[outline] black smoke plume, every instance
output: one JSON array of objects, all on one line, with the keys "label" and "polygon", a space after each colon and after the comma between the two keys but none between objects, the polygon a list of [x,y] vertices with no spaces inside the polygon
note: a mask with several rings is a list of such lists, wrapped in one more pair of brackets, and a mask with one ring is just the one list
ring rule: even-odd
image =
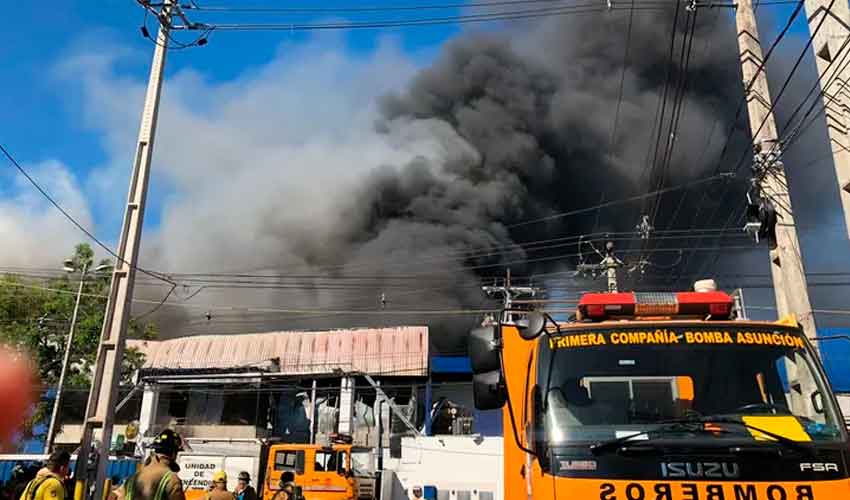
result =
[{"label": "black smoke plume", "polygon": [[[287,255],[255,264],[280,278],[265,281],[280,288],[209,291],[209,303],[237,301],[281,308],[334,310],[327,314],[281,314],[257,312],[211,312],[212,319],[165,312],[169,333],[233,333],[274,329],[322,328],[429,323],[437,349],[455,351],[476,315],[400,313],[413,310],[467,310],[493,306],[482,297],[479,286],[504,275],[506,266],[521,277],[573,268],[577,261],[575,246],[530,247],[524,243],[603,231],[632,231],[642,215],[653,213],[655,198],[537,224],[517,225],[523,222],[692,181],[733,167],[746,142],[746,112],[741,115],[726,157],[717,163],[742,92],[732,20],[724,11],[703,9],[696,12],[692,42],[687,42],[694,13],[672,5],[668,8],[630,13],[626,10],[553,18],[493,33],[464,34],[447,45],[432,66],[421,71],[404,92],[382,98],[377,129],[388,134],[404,126],[428,131],[444,151],[440,161],[418,158],[404,165],[375,165],[370,174],[341,199],[327,230],[318,237],[307,219],[298,227],[282,222],[273,209],[263,214],[270,234],[286,243]],[[732,207],[743,203],[741,184],[716,182],[661,196],[653,224],[658,229],[722,226]],[[700,253],[681,268],[643,276],[646,281],[685,275],[700,265]],[[670,133],[669,125],[678,93],[684,96],[668,162],[663,160]],[[646,249],[647,242],[626,240],[617,247],[626,252]],[[653,247],[698,245],[692,239],[648,244]],[[674,261],[675,252],[654,254],[659,261]],[[591,290],[604,284],[590,281],[580,285]],[[710,238],[698,243],[703,246],[716,243]],[[298,289],[280,289],[293,283]]]}]

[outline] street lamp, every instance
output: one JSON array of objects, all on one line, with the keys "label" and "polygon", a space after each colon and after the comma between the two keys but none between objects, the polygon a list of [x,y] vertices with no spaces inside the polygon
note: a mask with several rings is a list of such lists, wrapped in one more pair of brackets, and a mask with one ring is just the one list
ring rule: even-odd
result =
[{"label": "street lamp", "polygon": [[[86,261],[80,271],[80,280],[74,308],[71,321],[62,364],[48,432],[45,443],[45,454],[49,454],[53,446],[57,431],[56,427],[59,409],[66,375],[69,364],[75,331],[75,327],[84,284],[86,276],[89,270],[90,262]],[[69,273],[77,271],[75,262],[71,259],[65,259],[63,269]],[[112,265],[104,264],[95,268],[94,270],[97,274],[112,268]]]}]

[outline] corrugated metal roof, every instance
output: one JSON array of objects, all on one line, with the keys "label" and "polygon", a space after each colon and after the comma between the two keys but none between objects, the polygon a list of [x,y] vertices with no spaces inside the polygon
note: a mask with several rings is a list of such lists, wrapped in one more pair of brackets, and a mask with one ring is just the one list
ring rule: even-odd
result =
[{"label": "corrugated metal roof", "polygon": [[316,332],[290,331],[231,335],[195,336],[156,341],[129,340],[128,347],[136,347],[147,356],[143,369],[178,370],[233,369],[266,364],[271,360],[278,360],[279,370],[271,370],[286,375],[303,375],[330,374],[337,370],[363,372],[373,375],[396,376],[426,376],[428,367],[428,328],[423,326],[407,326],[386,328],[337,330]]}]

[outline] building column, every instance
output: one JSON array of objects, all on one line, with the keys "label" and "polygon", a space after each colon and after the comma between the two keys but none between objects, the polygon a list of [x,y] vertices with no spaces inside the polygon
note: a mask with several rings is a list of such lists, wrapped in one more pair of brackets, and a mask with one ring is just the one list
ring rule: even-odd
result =
[{"label": "building column", "polygon": [[430,375],[425,385],[424,404],[424,409],[425,413],[424,418],[424,433],[426,436],[430,436],[432,431],[432,409],[433,403],[432,398],[432,381]]},{"label": "building column", "polygon": [[146,384],[144,388],[141,405],[139,423],[139,436],[146,436],[152,433],[156,424],[159,395],[159,387],[155,384]]},{"label": "building column", "polygon": [[355,382],[354,377],[343,377],[341,381],[338,429],[338,433],[349,435],[353,434],[354,427],[353,422],[354,414],[355,392]]}]

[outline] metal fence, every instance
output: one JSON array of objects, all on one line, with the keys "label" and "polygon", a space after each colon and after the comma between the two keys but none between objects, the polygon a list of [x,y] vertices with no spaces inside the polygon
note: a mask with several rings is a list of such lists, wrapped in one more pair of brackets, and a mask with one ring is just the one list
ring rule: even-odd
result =
[{"label": "metal fence", "polygon": [[[0,455],[0,484],[4,484],[11,479],[14,468],[18,465],[28,466],[30,465],[43,463],[47,460],[47,455]],[[130,458],[119,458],[111,457],[107,472],[107,477],[117,479],[122,482],[138,469],[139,460]],[[74,470],[74,463],[76,457],[72,457],[72,463],[71,470]]]}]

